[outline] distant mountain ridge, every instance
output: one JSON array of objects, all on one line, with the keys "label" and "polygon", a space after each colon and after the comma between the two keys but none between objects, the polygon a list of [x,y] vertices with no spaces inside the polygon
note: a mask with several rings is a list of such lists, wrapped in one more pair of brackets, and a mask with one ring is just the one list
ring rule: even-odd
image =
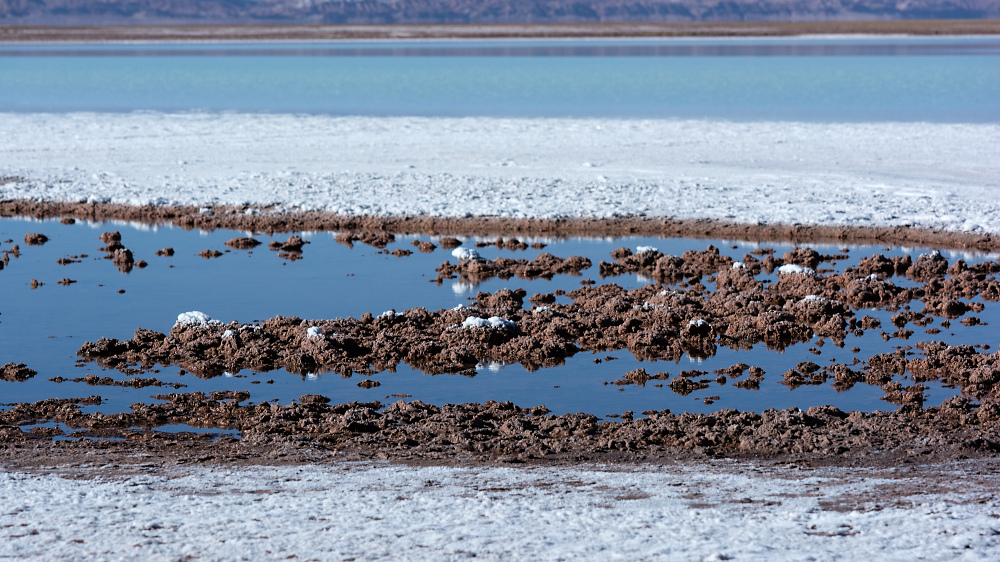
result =
[{"label": "distant mountain ridge", "polygon": [[201,24],[278,23],[374,24],[397,23],[501,23],[616,22],[825,21],[832,20],[967,19],[1000,18],[1000,1],[996,0],[0,0],[0,25]]}]

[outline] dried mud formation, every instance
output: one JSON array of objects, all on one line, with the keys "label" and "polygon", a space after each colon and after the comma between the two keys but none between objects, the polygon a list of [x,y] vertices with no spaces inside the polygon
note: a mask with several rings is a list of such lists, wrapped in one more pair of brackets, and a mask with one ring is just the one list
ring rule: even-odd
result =
[{"label": "dried mud formation", "polygon": [[[646,418],[634,419],[628,412],[621,422],[601,422],[591,414],[550,415],[544,408],[520,408],[508,402],[438,406],[400,401],[385,407],[379,402],[330,405],[327,397],[306,394],[293,404],[248,403],[245,391],[156,395],[166,403],[133,406],[131,413],[109,414],[81,414],[81,406],[100,404],[98,397],[75,400],[50,399],[32,404],[20,404],[0,414],[0,445],[21,448],[26,441],[50,440],[53,436],[126,438],[126,442],[101,446],[174,450],[183,436],[140,429],[178,423],[199,427],[240,431],[242,455],[254,454],[276,445],[335,450],[356,458],[523,462],[534,461],[637,460],[671,460],[694,457],[771,458],[866,466],[893,466],[897,463],[994,456],[1000,449],[1000,433],[996,420],[982,420],[965,400],[952,399],[936,409],[849,414],[832,407],[744,413],[729,409],[712,414],[673,414],[668,411],[646,412]],[[68,429],[37,427],[23,432],[19,424],[56,421]],[[219,440],[218,449],[234,444],[231,440]],[[189,436],[196,446],[200,439]]]},{"label": "dried mud formation", "polygon": [[[876,450],[882,459],[990,456],[1000,451],[1000,354],[983,345],[950,346],[934,341],[906,345],[906,339],[936,318],[940,325],[983,308],[979,301],[1000,302],[1000,262],[950,263],[936,252],[914,258],[873,255],[840,273],[821,266],[847,257],[800,248],[779,257],[764,249],[737,262],[710,248],[673,257],[651,249],[637,254],[622,248],[600,266],[603,275],[639,273],[669,284],[628,290],[613,284],[588,286],[560,295],[507,290],[478,294],[473,306],[432,312],[421,308],[353,318],[307,321],[293,317],[276,317],[254,326],[187,317],[166,334],[139,328],[131,340],[104,339],[82,345],[79,356],[132,376],[171,364],[205,378],[246,369],[265,371],[283,368],[293,373],[330,372],[361,375],[373,387],[372,375],[405,363],[426,373],[475,375],[478,362],[517,362],[530,369],[559,364],[576,353],[627,350],[639,359],[678,359],[684,355],[709,357],[721,346],[740,350],[762,342],[775,350],[819,337],[841,347],[848,334],[880,329],[883,338],[900,340],[897,350],[845,365],[804,361],[783,373],[769,373],[744,363],[710,373],[696,370],[650,374],[641,369],[626,374],[614,384],[663,384],[681,395],[719,383],[754,390],[766,376],[779,376],[787,386],[831,383],[840,390],[862,383],[881,387],[896,412],[843,412],[830,406],[756,413],[728,410],[702,415],[649,411],[639,420],[627,411],[620,422],[602,422],[590,414],[551,415],[547,410],[496,403],[432,406],[418,402],[329,404],[329,399],[308,394],[292,405],[246,403],[248,393],[160,394],[161,404],[135,404],[130,414],[82,414],[75,400],[54,400],[18,405],[0,415],[0,439],[16,443],[38,436],[17,426],[59,420],[78,435],[118,435],[134,440],[158,439],[156,432],[128,428],[150,428],[169,423],[241,431],[243,444],[304,443],[380,458],[463,458],[483,460],[590,459],[686,454],[761,457],[804,456],[864,463]],[[924,383],[931,381],[959,388],[960,394],[936,408],[924,408]],[[863,311],[873,310],[893,311],[890,328]],[[777,283],[756,279],[760,271],[778,271]],[[512,276],[532,262],[509,260]],[[495,263],[468,259],[454,268]],[[550,267],[570,261],[552,257],[541,259]]]},{"label": "dried mud formation", "polygon": [[364,232],[380,235],[411,233],[438,236],[515,234],[519,236],[645,236],[737,239],[753,241],[792,241],[798,244],[816,242],[869,243],[979,249],[983,251],[1000,251],[1000,237],[989,234],[937,231],[906,227],[840,227],[832,226],[736,224],[704,219],[684,220],[647,217],[632,217],[605,219],[516,219],[493,217],[373,217],[343,216],[320,211],[280,211],[267,207],[242,206],[182,207],[136,206],[95,203],[70,203],[27,200],[0,201],[0,216],[32,216],[38,219],[53,218],[135,221],[149,223],[168,223],[187,229],[213,230],[222,228],[271,234],[307,231]]},{"label": "dried mud formation", "polygon": [[[871,255],[840,273],[830,267],[846,254],[824,255],[804,247],[779,256],[762,249],[735,261],[712,247],[672,257],[650,248],[637,253],[623,247],[597,267],[602,277],[639,273],[661,283],[629,290],[612,283],[530,296],[520,289],[478,294],[471,306],[430,312],[422,308],[327,320],[276,317],[258,324],[225,323],[185,314],[167,334],[139,328],[130,340],[103,339],[82,345],[78,356],[129,375],[124,383],[92,375],[71,380],[93,385],[160,386],[156,380],[136,377],[164,366],[177,366],[203,378],[248,369],[260,372],[282,369],[298,374],[326,372],[361,376],[365,389],[379,385],[373,375],[405,363],[425,373],[475,375],[479,362],[516,362],[531,370],[560,364],[576,353],[627,350],[640,360],[712,356],[721,347],[742,350],[761,343],[774,350],[820,338],[842,347],[847,336],[877,330],[885,340],[899,339],[897,350],[845,365],[803,361],[781,374],[740,363],[711,373],[691,369],[677,374],[632,370],[613,384],[661,384],[682,395],[717,384],[755,390],[765,377],[779,377],[786,386],[829,384],[843,390],[858,384],[879,385],[896,412],[843,412],[831,406],[756,413],[728,410],[700,415],[653,411],[621,414],[622,422],[602,422],[590,414],[552,415],[542,407],[522,409],[508,403],[432,406],[418,402],[330,404],[326,397],[306,394],[295,404],[248,403],[248,393],[230,392],[157,395],[160,404],[137,404],[123,414],[83,413],[80,407],[100,403],[100,397],[18,404],[0,414],[0,442],[17,443],[60,435],[127,438],[129,442],[158,443],[175,437],[149,430],[166,423],[239,431],[246,446],[289,443],[347,451],[362,457],[500,460],[635,458],[686,454],[768,458],[799,455],[864,463],[877,451],[882,459],[990,456],[1000,451],[1000,354],[983,345],[948,346],[934,341],[906,344],[918,328],[931,335],[953,319],[975,327],[984,302],[1000,302],[1000,262],[950,263],[936,251],[914,258]],[[439,279],[531,278],[580,273],[593,265],[585,257],[481,260],[468,250],[456,250],[457,264],[446,262],[438,268]],[[959,388],[960,394],[936,408],[924,408],[924,383],[932,381]],[[375,233],[348,234],[341,242],[386,246],[392,239]],[[22,381],[35,374],[24,365],[9,364],[0,369],[3,381]],[[105,233],[103,250],[111,257],[122,255],[120,235]],[[279,252],[301,252],[303,241],[295,235],[271,248]],[[864,312],[871,310],[893,311],[890,327]],[[233,239],[230,248],[251,249],[253,239]],[[67,428],[21,428],[52,421]],[[758,278],[761,272],[778,272],[776,283]],[[439,246],[454,249],[460,242],[445,236]]]}]

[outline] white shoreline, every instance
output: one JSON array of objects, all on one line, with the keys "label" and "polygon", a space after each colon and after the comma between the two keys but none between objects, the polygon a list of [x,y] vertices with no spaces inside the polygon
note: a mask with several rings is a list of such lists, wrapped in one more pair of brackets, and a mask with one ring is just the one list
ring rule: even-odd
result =
[{"label": "white shoreline", "polygon": [[19,176],[28,181],[0,185],[0,199],[83,200],[140,205],[277,205],[286,209],[323,210],[346,215],[398,215],[538,217],[607,217],[641,215],[686,219],[709,218],[742,223],[800,223],[836,226],[912,226],[1000,234],[1000,124],[735,122],[704,120],[556,119],[335,117],[315,115],[223,113],[142,113],[0,114],[0,176]]},{"label": "white shoreline", "polygon": [[378,463],[336,463],[324,466],[246,467],[231,468],[130,466],[64,470],[42,475],[1,473],[0,556],[66,560],[87,558],[171,560],[187,556],[211,559],[375,559],[437,560],[458,558],[540,560],[668,559],[673,560],[860,560],[877,551],[881,560],[994,559],[1000,553],[995,476],[979,476],[974,483],[964,479],[964,462],[928,470],[802,469],[729,461],[642,468],[597,466],[505,468],[411,467]]}]

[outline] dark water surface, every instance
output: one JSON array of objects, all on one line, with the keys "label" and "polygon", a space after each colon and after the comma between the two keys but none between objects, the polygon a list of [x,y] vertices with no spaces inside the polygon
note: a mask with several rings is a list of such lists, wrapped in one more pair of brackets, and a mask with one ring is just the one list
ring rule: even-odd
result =
[{"label": "dark water surface", "polygon": [[[91,374],[123,380],[128,377],[117,371],[106,371],[93,363],[76,366],[76,352],[84,342],[106,337],[127,340],[140,327],[168,333],[180,313],[199,310],[218,320],[248,323],[281,315],[317,320],[420,307],[435,310],[465,303],[479,291],[493,292],[504,287],[525,289],[528,295],[579,288],[581,278],[561,274],[552,280],[495,279],[473,287],[449,280],[440,286],[429,281],[440,262],[456,260],[443,248],[427,255],[415,251],[411,237],[399,236],[388,249],[413,249],[411,257],[395,257],[358,243],[352,249],[335,242],[333,233],[302,233],[311,243],[304,247],[304,259],[288,262],[266,248],[269,236],[254,236],[265,244],[252,251],[232,250],[213,260],[197,256],[202,249],[229,250],[223,242],[246,233],[221,230],[204,232],[144,225],[0,219],[0,252],[18,243],[21,255],[0,272],[0,364],[21,361],[39,374],[23,384],[0,381],[0,403],[100,395],[106,402],[87,411],[118,412],[173,388],[134,389],[48,381],[53,377],[73,378]],[[708,412],[726,408],[755,410],[832,404],[846,410],[890,410],[896,407],[883,401],[881,389],[861,384],[846,392],[836,392],[831,384],[790,389],[780,383],[782,373],[802,361],[850,363],[857,345],[860,360],[932,337],[919,332],[908,340],[883,341],[876,330],[867,330],[864,337],[849,336],[841,350],[828,341],[818,357],[809,351],[817,342],[795,345],[780,353],[761,345],[739,352],[720,347],[718,354],[705,360],[639,362],[626,350],[603,354],[579,353],[562,366],[529,372],[519,365],[480,365],[476,377],[422,374],[404,365],[372,377],[382,385],[368,390],[356,386],[361,377],[342,378],[334,373],[300,376],[280,370],[267,373],[242,372],[205,380],[170,367],[137,376],[188,385],[178,392],[247,390],[254,402],[276,399],[285,404],[304,394],[324,394],[337,403],[357,400],[391,402],[401,395],[435,404],[509,400],[521,406],[545,405],[556,414],[581,411],[601,415],[666,408],[676,412]],[[596,264],[582,276],[631,288],[653,282],[633,275],[599,280],[595,266],[617,247],[653,246],[665,253],[679,255],[686,250],[703,250],[710,244],[736,259],[760,246],[773,248],[779,257],[793,245],[716,240],[629,238],[545,240],[546,249],[515,252],[488,247],[478,250],[487,259],[501,255],[531,259],[542,250],[563,257],[583,254]],[[762,367],[767,373],[758,391],[717,384],[683,397],[651,380],[645,387],[604,385],[641,366],[651,373],[722,369],[739,362]],[[979,316],[987,325],[967,327],[956,321],[932,338],[952,344],[1000,343],[996,303],[989,303]],[[99,252],[101,232],[120,230],[123,244],[149,266],[123,275]],[[851,259],[838,262],[838,270],[875,253],[917,255],[929,249],[850,246]],[[936,405],[957,391],[929,382],[927,405]],[[37,231],[51,238],[44,246],[26,246],[23,235]],[[944,251],[950,262],[960,257],[970,263],[997,257]],[[891,331],[890,312],[858,311],[881,319],[885,331]],[[80,263],[57,265],[57,259],[87,253]],[[841,246],[812,245],[822,253],[839,253]],[[155,250],[168,246],[176,250],[173,257],[155,256]],[[77,281],[65,287],[56,283],[63,277]],[[31,290],[32,278],[45,284]],[[595,365],[594,358],[617,357]],[[719,396],[711,405],[703,401],[709,396]],[[895,284],[911,283],[905,279],[893,278]]]}]

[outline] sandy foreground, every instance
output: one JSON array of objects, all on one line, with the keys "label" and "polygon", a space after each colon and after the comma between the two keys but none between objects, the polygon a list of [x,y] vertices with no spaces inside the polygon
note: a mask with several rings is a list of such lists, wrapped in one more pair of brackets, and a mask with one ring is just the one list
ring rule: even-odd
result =
[{"label": "sandy foreground", "polygon": [[[519,226],[569,234],[622,232],[639,225],[649,233],[683,233],[711,227],[791,238],[802,231],[837,239],[919,240],[995,251],[999,227],[1000,127],[994,124],[812,124],[681,121],[330,118],[317,116],[154,114],[0,114],[0,197],[5,215],[127,217],[137,220],[171,220],[184,225],[286,231],[308,224],[333,229],[348,224],[441,231]],[[712,460],[708,455],[658,454],[654,461],[619,458],[608,464],[507,465],[450,460],[446,465],[381,463],[299,445],[220,455],[223,445],[195,443],[176,455],[162,438],[154,445],[84,447],[62,443],[5,445],[0,454],[0,556],[37,558],[204,558],[413,559],[492,558],[589,559],[856,559],[874,552],[888,559],[998,558],[996,463],[987,446],[967,461],[954,454],[945,462],[921,455],[852,460],[853,466],[828,466],[805,459]]]}]

